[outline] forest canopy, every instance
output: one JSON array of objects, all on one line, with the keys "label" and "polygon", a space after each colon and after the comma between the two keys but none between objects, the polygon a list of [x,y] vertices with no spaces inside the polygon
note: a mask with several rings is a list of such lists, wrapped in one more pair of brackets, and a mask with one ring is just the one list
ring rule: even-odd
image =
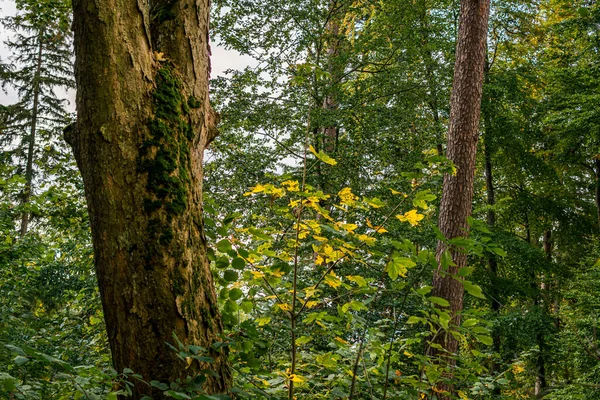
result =
[{"label": "forest canopy", "polygon": [[[596,0],[212,0],[72,0],[15,0],[0,19],[5,51],[0,55],[0,81],[17,100],[0,105],[0,399],[82,399],[444,399],[600,399],[600,106],[600,6]],[[232,68],[211,76],[210,58],[218,57]]]}]

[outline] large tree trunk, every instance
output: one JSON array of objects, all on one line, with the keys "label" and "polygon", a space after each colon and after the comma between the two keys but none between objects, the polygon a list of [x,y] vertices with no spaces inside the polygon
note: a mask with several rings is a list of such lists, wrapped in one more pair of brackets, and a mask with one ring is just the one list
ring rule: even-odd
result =
[{"label": "large tree trunk", "polygon": [[[208,30],[209,0],[139,0],[73,0],[77,94],[77,124],[64,132],[72,147],[84,181],[92,231],[96,269],[114,366],[120,372],[127,367],[142,375],[145,380],[172,381],[201,373],[200,369],[212,369],[219,377],[208,377],[205,387],[209,393],[226,392],[231,380],[225,353],[210,349],[212,344],[221,341],[222,326],[207,256],[202,217],[202,152],[215,134],[215,115],[208,102],[209,56]],[[185,345],[193,344],[209,349],[215,363],[201,365],[195,361],[188,366],[166,343],[175,344],[174,335]],[[144,384],[137,384],[133,393],[136,399],[146,395],[160,400],[162,394]]]},{"label": "large tree trunk", "polygon": [[[456,175],[446,174],[444,178],[443,193],[440,207],[439,228],[447,239],[468,236],[468,226],[467,219],[471,214],[476,153],[478,137],[488,22],[490,0],[462,0],[461,5],[459,26],[448,135],[447,156],[455,165],[457,170]],[[437,255],[439,261],[446,250],[450,252],[455,265],[451,266],[445,272],[440,262],[434,277],[432,294],[449,301],[454,324],[459,325],[463,302],[464,287],[460,281],[450,276],[466,265],[467,258],[465,253],[453,247],[449,248],[444,242],[438,242]],[[451,354],[455,354],[458,349],[458,341],[451,334],[438,334],[433,340]],[[431,347],[427,350],[428,354],[445,358],[445,354]],[[442,385],[441,389],[452,391],[452,386]],[[447,360],[450,368],[455,361],[451,358]]]},{"label": "large tree trunk", "polygon": [[[25,186],[22,199],[22,204],[25,205],[30,202],[33,182],[33,161],[35,153],[35,144],[37,128],[37,121],[39,104],[40,84],[40,78],[43,55],[43,40],[44,34],[40,31],[38,38],[38,50],[36,64],[36,69],[34,75],[33,83],[34,87],[33,92],[33,101],[30,125],[30,134],[28,140],[28,147],[25,177]],[[24,210],[21,216],[20,237],[27,235],[30,218],[30,213]]]}]

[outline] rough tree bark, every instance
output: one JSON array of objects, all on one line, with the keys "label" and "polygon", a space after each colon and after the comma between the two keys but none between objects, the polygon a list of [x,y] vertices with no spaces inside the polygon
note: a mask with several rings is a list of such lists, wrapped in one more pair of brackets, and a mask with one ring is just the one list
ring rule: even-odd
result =
[{"label": "rough tree bark", "polygon": [[[126,367],[142,375],[145,380],[172,381],[201,373],[201,369],[212,369],[219,377],[208,376],[204,387],[209,393],[226,392],[231,380],[224,352],[210,349],[213,343],[221,341],[222,326],[207,257],[201,207],[203,150],[215,136],[216,117],[208,102],[208,82],[210,69],[208,36],[209,0],[73,0],[77,95],[77,123],[65,130],[65,139],[71,144],[84,181],[92,232],[96,269],[114,366],[120,373]],[[215,363],[201,365],[195,361],[188,367],[166,343],[175,344],[174,335],[185,345],[193,344],[209,349]],[[163,398],[160,391],[138,383],[134,390],[134,399],[147,395],[155,399]]]},{"label": "rough tree bark", "polygon": [[[490,0],[462,0],[461,5],[450,115],[446,156],[456,165],[456,175],[446,174],[444,178],[443,193],[440,207],[439,228],[447,239],[468,236],[468,218],[471,214],[476,151],[478,138],[488,23]],[[445,251],[449,251],[455,264],[445,272],[440,261],[434,277],[432,294],[448,300],[453,323],[459,325],[463,302],[464,288],[462,282],[450,276],[466,265],[467,258],[465,253],[440,241],[437,248],[438,261]],[[454,355],[458,350],[458,341],[451,334],[439,334],[432,340]],[[427,354],[447,359],[450,368],[454,363],[454,359],[445,357],[443,352],[429,346]],[[451,385],[440,385],[440,389],[452,391]]]}]

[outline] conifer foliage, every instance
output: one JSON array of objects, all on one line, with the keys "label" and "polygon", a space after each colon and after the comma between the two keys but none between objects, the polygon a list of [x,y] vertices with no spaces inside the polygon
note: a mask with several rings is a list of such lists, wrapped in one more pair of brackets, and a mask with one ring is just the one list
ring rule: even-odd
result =
[{"label": "conifer foliage", "polygon": [[17,4],[17,15],[5,17],[2,21],[4,28],[8,30],[10,37],[5,43],[12,55],[10,59],[11,65],[4,74],[4,86],[8,85],[18,93],[18,102],[5,111],[2,142],[5,146],[13,147],[13,153],[20,164],[19,169],[24,169],[24,185],[20,198],[22,206],[20,233],[22,237],[27,233],[32,212],[28,204],[34,191],[36,174],[40,172],[36,165],[41,165],[40,149],[46,147],[48,151],[57,147],[64,147],[59,143],[57,133],[66,125],[69,117],[65,107],[67,101],[57,95],[57,90],[64,90],[73,87],[72,70],[72,56],[69,6],[67,2],[54,0],[44,1],[20,0]]}]

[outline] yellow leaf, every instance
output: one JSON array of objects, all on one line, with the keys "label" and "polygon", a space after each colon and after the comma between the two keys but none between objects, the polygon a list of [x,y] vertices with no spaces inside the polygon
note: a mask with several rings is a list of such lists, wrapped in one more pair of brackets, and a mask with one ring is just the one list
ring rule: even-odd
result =
[{"label": "yellow leaf", "polygon": [[333,288],[337,288],[341,286],[341,279],[335,275],[336,274],[332,271],[331,270],[330,274],[326,275],[324,281],[324,283]]},{"label": "yellow leaf", "polygon": [[421,220],[426,216],[418,213],[416,209],[404,213],[406,214],[402,215],[397,215],[396,218],[403,222],[408,222],[413,226],[417,226]]},{"label": "yellow leaf", "polygon": [[408,195],[404,193],[397,191],[391,188],[389,188],[389,189],[393,195],[401,195],[406,198],[407,196],[408,198]]},{"label": "yellow leaf", "polygon": [[282,183],[282,185],[286,187],[287,190],[291,192],[296,192],[300,190],[298,181],[289,180]]},{"label": "yellow leaf", "polygon": [[309,310],[310,309],[314,307],[320,303],[317,301],[308,301],[307,303],[306,301],[306,306]]},{"label": "yellow leaf", "polygon": [[293,374],[289,376],[289,378],[290,380],[296,383],[302,383],[306,381],[306,379],[305,378],[301,376],[296,374]]},{"label": "yellow leaf", "polygon": [[328,240],[327,238],[315,235],[313,235],[313,238],[318,241],[323,242],[327,242]]},{"label": "yellow leaf", "polygon": [[352,232],[358,228],[358,225],[354,224],[350,224],[344,223],[340,226],[345,230],[349,232],[354,233]]},{"label": "yellow leaf", "polygon": [[321,232],[321,227],[318,221],[314,220],[308,220],[304,221],[316,234],[320,234]]},{"label": "yellow leaf", "polygon": [[460,399],[465,400],[469,400],[468,396],[462,391],[458,391],[457,393]]},{"label": "yellow leaf", "polygon": [[365,243],[370,246],[374,244],[375,243],[377,239],[373,237],[369,236],[365,234],[358,234],[360,235],[356,235],[356,238],[361,241]]},{"label": "yellow leaf", "polygon": [[388,232],[383,226],[376,226],[372,225],[372,224],[368,217],[366,220],[367,224],[368,227],[375,230],[377,233],[382,234]]},{"label": "yellow leaf", "polygon": [[259,279],[264,277],[264,273],[259,271],[251,271],[252,276],[253,274],[254,279]]},{"label": "yellow leaf", "polygon": [[312,153],[320,160],[330,165],[336,165],[337,161],[323,152],[321,151],[317,152],[311,144],[309,148]]},{"label": "yellow leaf", "polygon": [[259,326],[263,326],[267,324],[271,321],[271,318],[269,317],[259,317],[261,318],[257,318],[256,321],[257,322]]},{"label": "yellow leaf", "polygon": [[324,258],[322,256],[318,255],[315,260],[315,264],[318,265],[322,265],[324,261]]},{"label": "yellow leaf", "polygon": [[357,197],[352,193],[350,188],[346,187],[341,190],[338,194],[341,200],[341,204],[351,205],[356,201]]},{"label": "yellow leaf", "polygon": [[348,344],[349,343],[345,340],[339,337],[336,337],[334,340],[340,344],[345,345],[347,346]]},{"label": "yellow leaf", "polygon": [[292,306],[290,304],[284,303],[282,304],[278,304],[279,308],[284,311],[290,311],[292,310]]},{"label": "yellow leaf", "polygon": [[261,185],[262,184],[258,184],[254,187],[250,189],[252,190],[249,192],[244,193],[244,196],[249,196],[253,194],[260,193],[265,191],[265,186]]},{"label": "yellow leaf", "polygon": [[403,351],[405,352],[403,354],[408,357],[411,358],[414,356],[413,354],[407,351]]},{"label": "yellow leaf", "polygon": [[518,363],[520,364],[514,364],[512,368],[512,370],[515,375],[519,374],[525,371],[525,369],[522,364]]}]

